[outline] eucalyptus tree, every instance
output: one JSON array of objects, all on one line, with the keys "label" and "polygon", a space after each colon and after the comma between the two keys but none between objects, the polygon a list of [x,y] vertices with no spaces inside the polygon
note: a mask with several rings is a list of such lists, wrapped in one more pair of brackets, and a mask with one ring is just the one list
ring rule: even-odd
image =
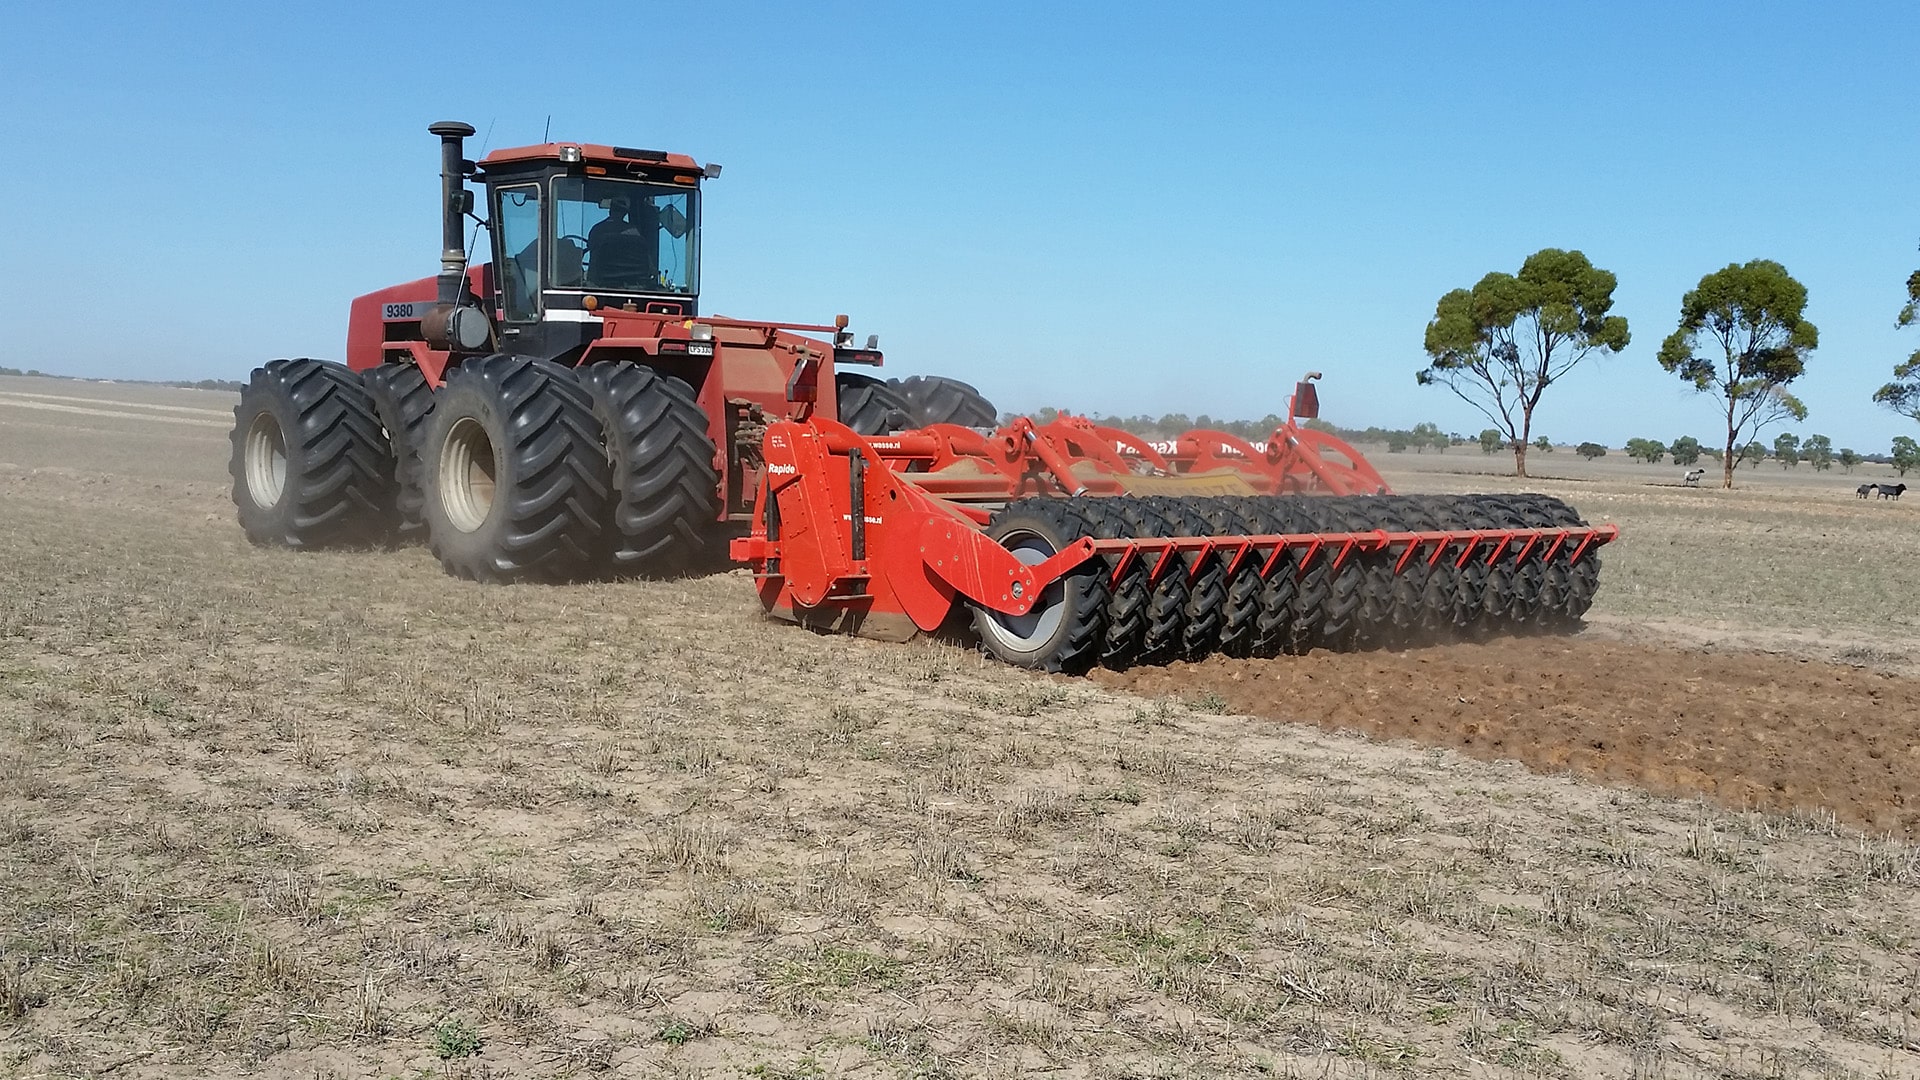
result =
[{"label": "eucalyptus tree", "polygon": [[1664,340],[1657,359],[1665,370],[1692,384],[1697,391],[1717,395],[1724,405],[1726,448],[1723,458],[1723,487],[1732,488],[1736,465],[1750,457],[1739,449],[1769,425],[1788,419],[1805,420],[1807,408],[1785,388],[1804,373],[1807,355],[1818,346],[1818,329],[1804,317],[1808,291],[1778,261],[1755,260],[1709,273],[1682,298],[1678,328]]},{"label": "eucalyptus tree", "polygon": [[1528,256],[1517,274],[1490,272],[1470,289],[1455,289],[1440,297],[1424,338],[1430,364],[1416,374],[1420,384],[1444,386],[1489,418],[1515,453],[1515,475],[1524,477],[1533,416],[1546,389],[1591,355],[1620,352],[1630,341],[1627,319],[1609,314],[1617,281],[1615,274],[1595,267],[1582,252],[1547,248]]},{"label": "eucalyptus tree", "polygon": [[[1895,366],[1893,373],[1896,381],[1887,383],[1874,393],[1873,400],[1897,413],[1920,421],[1920,348],[1916,350],[1907,360]],[[1896,325],[1903,328],[1920,321],[1920,271],[1915,271],[1907,281],[1908,299],[1897,317]]]}]

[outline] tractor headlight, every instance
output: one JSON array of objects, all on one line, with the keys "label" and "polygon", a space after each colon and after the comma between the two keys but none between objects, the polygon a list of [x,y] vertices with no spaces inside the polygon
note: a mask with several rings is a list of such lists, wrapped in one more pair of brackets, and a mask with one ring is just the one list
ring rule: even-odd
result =
[{"label": "tractor headlight", "polygon": [[697,322],[690,326],[690,336],[692,340],[701,341],[711,341],[713,337],[713,329],[711,325]]}]

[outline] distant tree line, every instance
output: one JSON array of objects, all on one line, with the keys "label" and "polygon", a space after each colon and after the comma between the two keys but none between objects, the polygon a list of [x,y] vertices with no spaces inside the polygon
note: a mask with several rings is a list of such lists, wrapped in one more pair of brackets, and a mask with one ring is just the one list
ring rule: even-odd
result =
[{"label": "distant tree line", "polygon": [[[178,388],[234,392],[242,390],[245,384],[236,380],[214,379],[190,380],[148,380],[114,379],[106,381],[144,385],[157,385]],[[44,372],[37,369],[22,369],[0,366],[0,376],[35,377],[79,381],[82,377]]]}]

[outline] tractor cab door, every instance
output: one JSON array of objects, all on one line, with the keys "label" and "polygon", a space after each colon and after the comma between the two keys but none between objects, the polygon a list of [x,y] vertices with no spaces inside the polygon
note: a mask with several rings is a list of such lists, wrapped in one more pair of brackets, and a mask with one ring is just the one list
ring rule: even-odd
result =
[{"label": "tractor cab door", "polygon": [[510,331],[540,322],[542,284],[541,185],[534,181],[504,185],[492,190],[495,255],[496,304],[504,330]]}]

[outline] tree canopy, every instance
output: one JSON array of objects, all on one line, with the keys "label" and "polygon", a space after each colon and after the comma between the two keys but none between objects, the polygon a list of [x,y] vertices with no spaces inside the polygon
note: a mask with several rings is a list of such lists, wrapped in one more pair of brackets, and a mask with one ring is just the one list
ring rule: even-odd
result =
[{"label": "tree canopy", "polygon": [[[1920,348],[1905,361],[1896,365],[1893,372],[1895,380],[1884,385],[1874,393],[1873,400],[1899,414],[1920,421]],[[1915,271],[1907,281],[1908,298],[1897,317],[1895,326],[1904,328],[1920,320],[1920,271]]]},{"label": "tree canopy", "polygon": [[1891,455],[1891,462],[1898,472],[1903,478],[1910,469],[1920,464],[1920,443],[1907,436],[1897,436],[1892,440]]},{"label": "tree canopy", "polygon": [[1640,438],[1634,438],[1627,441],[1625,449],[1629,457],[1638,460],[1643,460],[1650,464],[1658,464],[1668,452],[1668,447],[1659,441]]},{"label": "tree canopy", "polygon": [[[1709,273],[1682,300],[1678,328],[1664,340],[1658,358],[1663,368],[1693,385],[1698,392],[1717,394],[1725,404],[1726,429],[1723,486],[1732,487],[1735,467],[1744,456],[1735,452],[1742,439],[1750,439],[1769,425],[1789,418],[1804,420],[1807,408],[1785,388],[1804,373],[1807,354],[1818,346],[1818,329],[1804,317],[1808,291],[1778,261],[1755,260]],[[1719,349],[1702,352],[1702,337]]]},{"label": "tree canopy", "polygon": [[1773,456],[1783,469],[1797,466],[1801,458],[1800,451],[1801,440],[1798,435],[1788,432],[1782,432],[1774,439]]},{"label": "tree canopy", "polygon": [[1801,448],[1801,457],[1817,471],[1826,471],[1830,469],[1834,460],[1834,449],[1830,438],[1822,434],[1812,434],[1806,438]]},{"label": "tree canopy", "polygon": [[1610,315],[1617,276],[1596,267],[1581,252],[1547,248],[1527,257],[1518,274],[1488,273],[1471,289],[1454,289],[1441,297],[1424,336],[1430,365],[1416,374],[1421,385],[1443,385],[1489,418],[1514,451],[1516,476],[1525,476],[1533,414],[1547,387],[1595,352],[1618,352],[1630,342],[1628,323],[1623,317]]}]

